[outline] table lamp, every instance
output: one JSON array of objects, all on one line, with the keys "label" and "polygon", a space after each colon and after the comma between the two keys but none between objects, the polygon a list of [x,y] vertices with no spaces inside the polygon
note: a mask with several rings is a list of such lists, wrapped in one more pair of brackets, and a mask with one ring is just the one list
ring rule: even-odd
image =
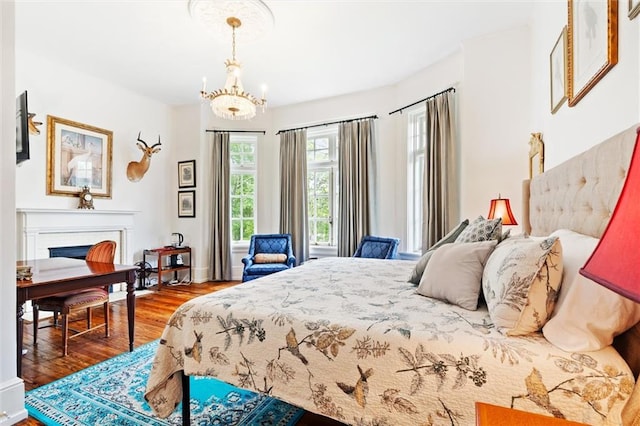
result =
[{"label": "table lamp", "polygon": [[631,160],[623,188],[612,216],[596,248],[580,271],[582,275],[598,283],[611,290],[636,302],[640,302],[640,242],[637,235],[640,225],[640,129],[639,127]]},{"label": "table lamp", "polygon": [[499,193],[499,198],[491,200],[490,209],[488,215],[488,219],[501,218],[502,220],[502,225],[518,225],[512,213],[510,205],[509,199],[502,199]]}]

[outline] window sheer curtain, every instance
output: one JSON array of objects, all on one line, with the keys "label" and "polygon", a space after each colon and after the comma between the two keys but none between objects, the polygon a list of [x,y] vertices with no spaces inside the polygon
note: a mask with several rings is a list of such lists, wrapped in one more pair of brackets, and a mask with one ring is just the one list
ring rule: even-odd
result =
[{"label": "window sheer curtain", "polygon": [[434,97],[426,102],[426,130],[427,134],[423,186],[422,252],[424,252],[445,235],[455,223],[458,212],[458,204],[459,194],[457,176],[455,169],[456,161],[455,108],[455,92],[450,91]]},{"label": "window sheer curtain", "polygon": [[212,138],[211,182],[212,193],[211,198],[211,217],[210,280],[232,280],[231,243],[230,176],[230,165],[229,154],[230,138],[228,132],[214,132]]},{"label": "window sheer curtain", "polygon": [[280,136],[280,232],[291,234],[294,255],[296,256],[296,264],[299,265],[308,259],[309,251],[307,189],[307,166],[306,145],[307,141],[305,129],[283,131]]},{"label": "window sheer curtain", "polygon": [[375,131],[373,119],[368,119],[346,122],[339,124],[339,156],[338,166],[339,180],[339,201],[338,246],[337,255],[344,257],[352,256],[363,236],[370,234],[371,222],[371,206],[373,202],[373,182],[375,174],[374,165],[374,139]]}]

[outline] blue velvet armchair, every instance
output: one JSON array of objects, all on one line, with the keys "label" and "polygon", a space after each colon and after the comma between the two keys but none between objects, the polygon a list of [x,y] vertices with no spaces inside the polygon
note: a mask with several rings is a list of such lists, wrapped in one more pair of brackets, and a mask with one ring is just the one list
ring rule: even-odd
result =
[{"label": "blue velvet armchair", "polygon": [[294,267],[296,259],[293,254],[291,236],[290,234],[253,234],[251,238],[248,255],[242,259],[244,266],[242,281],[248,281],[277,272]]},{"label": "blue velvet armchair", "polygon": [[388,259],[396,259],[398,250],[399,240],[398,238],[393,238],[370,236],[364,236],[361,241],[354,254],[353,257]]}]

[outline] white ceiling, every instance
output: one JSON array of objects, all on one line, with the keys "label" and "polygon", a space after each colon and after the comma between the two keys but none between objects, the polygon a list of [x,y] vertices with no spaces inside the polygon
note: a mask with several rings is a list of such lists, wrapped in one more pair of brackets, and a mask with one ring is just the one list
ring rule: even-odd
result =
[{"label": "white ceiling", "polygon": [[[276,19],[272,34],[249,44],[238,43],[236,55],[243,65],[244,89],[259,97],[262,84],[268,85],[267,97],[270,106],[280,106],[370,89],[396,83],[459,49],[463,40],[529,23],[533,0],[404,1],[266,0]],[[133,91],[171,105],[197,103],[203,75],[207,78],[207,88],[211,90],[223,86],[225,77],[224,61],[231,56],[231,38],[217,41],[199,24],[190,17],[187,0],[39,0],[16,0],[16,46],[81,71],[106,79]]]}]

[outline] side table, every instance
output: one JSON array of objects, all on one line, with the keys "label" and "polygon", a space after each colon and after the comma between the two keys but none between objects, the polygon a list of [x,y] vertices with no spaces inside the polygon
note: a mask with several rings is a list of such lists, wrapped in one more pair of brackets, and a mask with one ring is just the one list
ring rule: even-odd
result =
[{"label": "side table", "polygon": [[[163,274],[173,273],[173,280],[177,280],[178,271],[187,270],[189,271],[188,279],[192,280],[192,268],[191,247],[178,247],[168,246],[154,249],[145,249],[143,252],[143,265],[147,260],[147,256],[157,256],[157,267],[151,268],[151,272],[157,274],[158,292],[161,288],[163,283],[162,278]],[[182,255],[182,263],[177,263],[178,255]],[[169,257],[169,262],[168,263],[163,259]],[[141,279],[144,280],[144,274],[141,274]],[[185,259],[185,254],[189,258]],[[142,286],[143,282],[138,284]]]},{"label": "side table", "polygon": [[503,407],[481,402],[475,402],[476,412],[476,426],[511,426],[516,425],[539,426],[585,426],[584,424],[557,418],[519,410]]}]

